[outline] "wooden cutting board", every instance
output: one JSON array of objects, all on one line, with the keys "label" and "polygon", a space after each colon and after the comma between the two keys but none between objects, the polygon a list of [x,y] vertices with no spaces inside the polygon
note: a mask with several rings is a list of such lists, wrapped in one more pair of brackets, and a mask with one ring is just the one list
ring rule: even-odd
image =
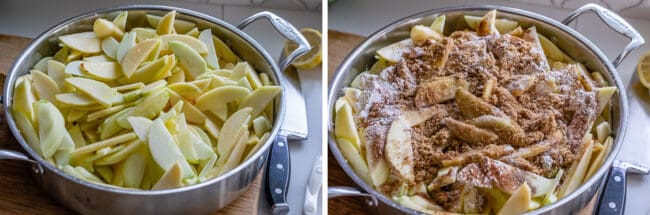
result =
[{"label": "wooden cutting board", "polygon": [[[348,54],[353,49],[363,41],[365,37],[348,33],[332,30],[328,30],[328,78],[331,79],[339,65]],[[328,209],[330,214],[368,214],[369,209],[363,198],[345,197],[343,198],[328,199]],[[328,186],[348,186],[357,187],[354,182],[350,179],[339,165],[331,152],[328,151]],[[579,215],[586,215],[593,214],[594,205],[596,201],[596,197],[594,197],[587,207],[580,212]]]},{"label": "wooden cutting board", "polygon": [[[0,214],[69,214],[73,213],[43,191],[37,187],[30,173],[31,169],[30,165],[25,162],[10,160],[0,160]],[[253,182],[249,188],[241,197],[231,204],[216,214],[246,215],[257,214],[258,209],[259,197],[261,190],[262,171]],[[21,37],[4,35],[0,35],[0,86],[4,86],[5,75],[13,63],[15,59],[29,43],[32,39]],[[0,115],[0,149],[8,149],[25,153],[11,133],[5,119],[4,114]]]}]

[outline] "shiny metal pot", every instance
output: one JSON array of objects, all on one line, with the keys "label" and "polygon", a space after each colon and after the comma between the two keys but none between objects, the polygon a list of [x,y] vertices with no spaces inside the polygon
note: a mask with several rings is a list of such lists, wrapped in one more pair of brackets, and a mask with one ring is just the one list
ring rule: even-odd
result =
[{"label": "shiny metal pot", "polygon": [[[350,84],[357,74],[363,71],[371,65],[376,50],[392,43],[408,38],[411,27],[417,24],[429,25],[438,15],[446,15],[448,29],[459,29],[466,25],[463,19],[463,15],[471,15],[482,16],[490,10],[497,9],[499,17],[516,20],[524,27],[536,26],[538,32],[554,40],[559,47],[575,60],[584,63],[591,71],[600,71],[608,82],[618,87],[618,93],[613,96],[612,101],[614,146],[601,168],[587,181],[576,190],[564,198],[560,199],[555,203],[530,212],[528,214],[574,214],[587,205],[597,192],[603,183],[607,172],[624,142],[624,138],[628,117],[628,105],[625,87],[621,81],[616,68],[625,56],[645,42],[636,30],[618,15],[596,4],[588,4],[573,12],[562,23],[533,12],[502,6],[468,6],[454,7],[430,10],[407,17],[390,24],[370,36],[349,54],[339,66],[335,75],[329,84],[328,108],[329,147],[337,161],[346,173],[363,191],[350,187],[329,187],[329,197],[344,196],[362,196],[369,199],[368,204],[380,207],[377,211],[383,214],[416,213],[416,211],[397,204],[388,197],[375,190],[355,174],[354,170],[350,167],[341,153],[335,141],[334,130],[334,106],[336,99],[342,95],[341,90]],[[616,59],[611,61],[602,53],[600,49],[581,34],[567,25],[580,15],[589,11],[593,11],[611,28],[629,38],[631,42],[623,49]]]},{"label": "shiny metal pot", "polygon": [[[33,173],[38,185],[64,205],[82,214],[204,214],[213,213],[237,199],[249,186],[259,173],[267,158],[270,144],[275,138],[284,119],[286,102],[284,79],[281,72],[298,56],[309,50],[309,45],[296,28],[283,19],[270,12],[260,12],[246,19],[237,27],[217,18],[191,10],[168,6],[148,5],[131,5],[90,12],[67,20],[47,30],[35,39],[16,60],[8,74],[4,87],[4,113],[12,133],[27,154],[8,150],[0,150],[0,159],[13,159],[27,161],[33,163]],[[275,102],[276,111],[273,128],[270,137],[257,153],[231,171],[203,183],[174,189],[152,191],[121,189],[91,183],[71,176],[51,165],[31,149],[16,126],[11,111],[14,83],[18,77],[27,74],[34,64],[44,56],[51,56],[58,48],[58,36],[85,31],[92,31],[93,22],[98,18],[114,19],[120,11],[129,11],[127,28],[147,26],[145,14],[163,15],[170,10],[176,10],[178,19],[196,22],[199,29],[211,28],[212,33],[228,43],[233,51],[250,64],[258,71],[267,73],[274,82],[283,87],[282,92]],[[251,37],[240,29],[260,18],[267,18],[278,32],[288,39],[297,43],[300,47],[278,64],[272,59],[267,51]]]}]

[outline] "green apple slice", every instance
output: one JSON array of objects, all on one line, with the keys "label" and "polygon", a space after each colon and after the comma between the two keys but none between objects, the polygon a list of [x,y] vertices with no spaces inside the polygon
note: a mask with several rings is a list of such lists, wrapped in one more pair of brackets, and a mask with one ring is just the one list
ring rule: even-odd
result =
[{"label": "green apple slice", "polygon": [[227,104],[230,102],[235,101],[239,99],[246,98],[250,94],[249,90],[243,87],[235,86],[221,86],[223,87],[218,87],[211,90],[198,97],[196,100],[196,107],[203,111],[208,110],[215,114],[218,117],[223,120],[225,120],[227,116]]},{"label": "green apple slice", "polygon": [[253,126],[255,134],[259,137],[265,133],[271,130],[272,126],[270,122],[267,118],[263,116],[259,116],[253,120]]},{"label": "green apple slice", "polygon": [[170,133],[165,126],[161,119],[157,119],[153,121],[147,138],[149,149],[153,158],[161,168],[168,170],[176,163],[180,165],[182,172],[182,178],[187,178],[192,177],[195,175],[189,164],[185,159]]},{"label": "green apple slice", "polygon": [[182,174],[181,165],[177,162],[171,166],[153,186],[151,189],[153,190],[157,190],[170,189],[177,188],[182,186],[182,180],[183,176]]},{"label": "green apple slice", "polygon": [[136,36],[135,32],[128,32],[130,33],[126,33],[122,39],[117,47],[116,51],[115,58],[118,62],[122,62],[123,59],[125,55],[129,50],[136,45]]},{"label": "green apple slice", "polygon": [[63,36],[59,37],[59,40],[68,47],[86,54],[93,54],[101,52],[101,42],[96,36],[94,32],[84,32],[80,33],[70,34]]},{"label": "green apple slice", "polygon": [[106,82],[114,80],[122,76],[122,73],[119,64],[114,62],[85,62],[81,65],[84,70],[90,74],[90,77],[97,80]]},{"label": "green apple slice", "polygon": [[120,39],[124,34],[124,32],[116,25],[112,22],[105,19],[99,18],[101,19],[96,19],[93,25],[93,31],[98,38],[102,38],[110,36]]},{"label": "green apple slice", "polygon": [[144,99],[135,106],[134,116],[142,116],[150,119],[154,117],[160,113],[164,108],[168,102],[170,97],[166,90],[160,90],[159,92],[145,97]]},{"label": "green apple slice", "polygon": [[36,89],[37,95],[39,100],[46,100],[56,104],[58,102],[56,99],[56,95],[60,93],[60,90],[55,82],[50,77],[43,73],[37,70],[30,70],[33,83],[33,87]]},{"label": "green apple slice", "polygon": [[160,40],[156,39],[149,40],[143,41],[137,44],[126,52],[126,53],[120,62],[122,67],[122,71],[127,78],[131,77],[138,67],[160,43]]},{"label": "green apple slice", "polygon": [[72,93],[65,93],[56,95],[56,99],[63,105],[76,106],[87,106],[95,104],[97,104],[97,101],[93,98],[87,95],[79,93],[74,92]]},{"label": "green apple slice", "polygon": [[40,101],[35,104],[37,112],[37,119],[39,123],[38,130],[39,135],[40,139],[40,147],[44,157],[47,158],[53,156],[58,149],[61,144],[63,140],[64,135],[67,131],[65,129],[65,123],[64,119],[62,115],[56,107],[52,103],[45,101]]},{"label": "green apple slice", "polygon": [[117,93],[117,90],[110,87],[104,83],[90,79],[77,77],[72,77],[74,78],[69,78],[65,79],[65,82],[76,88],[80,91],[84,93],[97,100],[101,104],[105,106],[111,106],[113,98]]},{"label": "green apple slice", "polygon": [[129,83],[139,82],[147,84],[165,77],[164,73],[169,73],[169,72],[175,64],[175,57],[172,53],[172,55],[166,55],[165,57],[158,59],[153,62],[146,65],[136,70],[130,78],[125,78],[119,81]]},{"label": "green apple slice", "polygon": [[192,142],[193,140],[191,132],[188,128],[186,123],[184,114],[182,113],[177,115],[175,119],[176,124],[178,127],[178,132],[175,136],[177,141],[178,147],[186,160],[190,163],[195,164],[199,162],[194,146]]},{"label": "green apple slice", "polygon": [[[174,20],[174,28],[178,34],[183,34],[188,32],[192,29],[196,27],[196,24],[192,22],[181,20]],[[146,18],[151,27],[157,27],[162,17],[153,15],[146,15]]]},{"label": "green apple slice", "polygon": [[156,27],[156,31],[158,35],[162,35],[169,34],[173,33],[174,29],[174,22],[176,14],[176,11],[170,11],[161,18]]},{"label": "green apple slice", "polygon": [[207,55],[209,52],[208,48],[205,43],[198,39],[188,35],[176,34],[171,34],[167,35],[163,35],[159,37],[162,42],[161,51],[164,53],[169,52],[171,47],[168,46],[169,42],[176,41],[181,42],[192,48],[193,50],[197,52],[201,55]]},{"label": "green apple slice", "polygon": [[106,56],[108,56],[114,59],[116,59],[118,47],[120,43],[115,39],[112,37],[107,37],[103,39],[102,38],[101,44],[102,50]]},{"label": "green apple slice", "polygon": [[14,92],[13,103],[12,109],[14,113],[21,112],[28,120],[31,123],[35,121],[35,114],[34,110],[33,103],[36,102],[36,98],[32,90],[33,90],[32,85],[30,81],[22,81],[21,83],[17,84]]},{"label": "green apple slice", "polygon": [[208,66],[213,69],[219,69],[218,59],[212,38],[212,36],[211,29],[206,29],[199,34],[198,39],[205,44],[206,48],[207,46],[208,53],[205,57],[205,60]]},{"label": "green apple slice", "polygon": [[240,108],[247,107],[252,107],[253,109],[251,116],[256,117],[264,110],[269,103],[271,103],[280,92],[282,87],[276,86],[262,86],[256,90],[251,94],[244,99],[240,104]]},{"label": "green apple slice", "polygon": [[229,154],[228,152],[228,157],[223,165],[221,165],[220,174],[223,174],[235,168],[239,164],[241,160],[247,144],[246,143],[248,139],[249,133],[248,129],[244,126],[240,126],[240,130],[237,137],[235,137],[235,141],[233,148]]},{"label": "green apple slice", "polygon": [[115,26],[117,26],[120,30],[125,31],[126,29],[126,24],[128,16],[128,11],[124,11],[120,13],[119,13],[113,21],[112,21]]},{"label": "green apple slice", "polygon": [[250,119],[252,108],[242,108],[229,117],[224,123],[220,132],[217,148],[217,153],[224,158],[230,152],[234,146],[237,140],[238,130],[243,126],[248,124],[246,121]]},{"label": "green apple slice", "polygon": [[124,187],[131,188],[139,188],[144,176],[145,170],[147,163],[146,157],[147,155],[144,146],[141,146],[136,150],[124,160],[123,173]]},{"label": "green apple slice", "polygon": [[182,67],[186,71],[187,71],[191,78],[193,80],[201,74],[207,72],[208,70],[207,66],[201,55],[189,46],[184,43],[177,41],[170,41],[169,45],[179,59]]},{"label": "green apple slice", "polygon": [[136,40],[139,42],[158,37],[158,36],[155,29],[138,27],[136,28],[131,29],[131,32],[134,32],[136,35]]}]

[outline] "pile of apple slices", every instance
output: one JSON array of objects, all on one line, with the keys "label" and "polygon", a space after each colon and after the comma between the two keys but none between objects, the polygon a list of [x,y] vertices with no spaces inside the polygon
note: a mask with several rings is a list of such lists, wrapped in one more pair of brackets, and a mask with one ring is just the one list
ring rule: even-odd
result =
[{"label": "pile of apple slices", "polygon": [[146,15],[151,27],[132,27],[129,32],[125,29],[128,12],[122,12],[112,21],[100,18],[95,21],[92,32],[76,33],[59,37],[61,49],[53,56],[41,59],[27,75],[20,77],[16,80],[12,110],[16,123],[27,143],[48,162],[72,176],[95,183],[135,189],[167,189],[196,184],[230,171],[257,151],[270,136],[274,114],[274,100],[281,90],[280,86],[274,86],[265,72],[258,74],[248,63],[244,62],[222,41],[211,33],[211,29],[198,30],[194,23],[175,19],[176,11],[171,11],[162,17]]}]

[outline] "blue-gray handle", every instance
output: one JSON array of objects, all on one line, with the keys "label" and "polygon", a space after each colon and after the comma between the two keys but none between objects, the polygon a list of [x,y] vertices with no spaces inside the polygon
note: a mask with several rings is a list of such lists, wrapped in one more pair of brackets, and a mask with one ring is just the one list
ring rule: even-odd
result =
[{"label": "blue-gray handle", "polygon": [[625,202],[626,194],[626,169],[616,166],[612,166],[608,175],[606,179],[607,181],[600,199],[600,204],[598,209],[597,214],[602,215],[622,215],[624,211]]},{"label": "blue-gray handle", "polygon": [[272,145],[268,163],[267,166],[266,180],[267,186],[267,194],[271,203],[273,214],[288,214],[290,209],[286,199],[286,194],[288,191],[290,176],[290,158],[287,137],[283,135],[278,135],[275,139]]}]

